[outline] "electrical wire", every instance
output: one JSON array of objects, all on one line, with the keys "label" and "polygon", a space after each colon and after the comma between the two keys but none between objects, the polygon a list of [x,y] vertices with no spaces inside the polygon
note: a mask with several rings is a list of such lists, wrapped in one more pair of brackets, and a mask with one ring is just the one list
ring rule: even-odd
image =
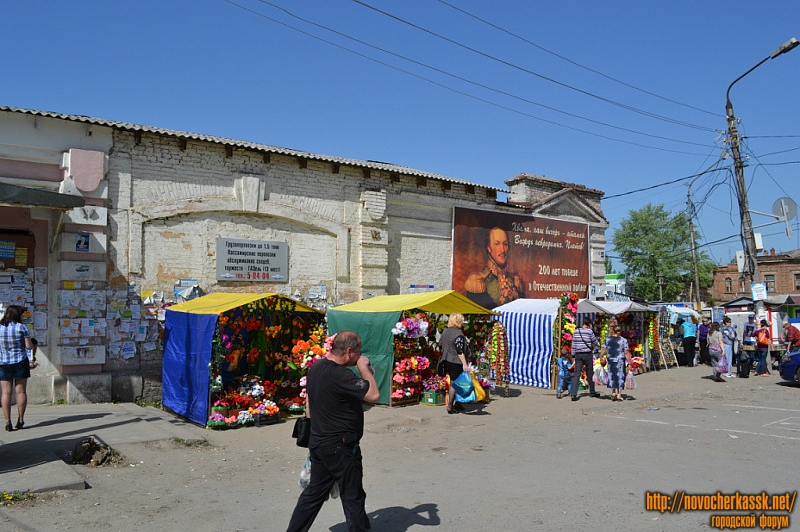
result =
[{"label": "electrical wire", "polygon": [[618,194],[602,197],[603,200],[615,198],[630,195],[636,193],[655,189],[664,186],[688,180],[697,177],[701,176],[709,172],[714,171],[713,169],[708,169],[708,170],[695,174],[683,177],[673,180],[642,188]]},{"label": "electrical wire", "polygon": [[367,60],[427,82],[449,91],[501,109],[545,123],[611,141],[664,152],[691,155],[703,155],[698,153],[669,149],[635,142],[585,130],[540,117],[454,88],[421,75],[398,67],[372,57],[337,43],[328,40],[276,19],[230,0],[223,1],[250,13],[319,41],[353,54]]},{"label": "electrical wire", "polygon": [[790,149],[772,152],[766,153],[761,155],[760,157],[765,157],[795,151],[800,150],[800,147],[796,147]]},{"label": "electrical wire", "polygon": [[609,80],[635,90],[671,103],[701,112],[720,118],[724,118],[724,115],[706,110],[684,103],[668,98],[647,90],[643,89],[591,68],[566,57],[544,47],[524,37],[486,20],[476,15],[454,5],[444,0],[436,0],[439,2],[465,15],[481,22],[506,34],[522,41],[542,51],[558,58],[580,68],[598,75]]},{"label": "electrical wire", "polygon": [[423,32],[491,60],[570,90],[638,114],[684,127],[705,131],[717,131],[714,129],[674,119],[621,103],[559,81],[511,62],[481,51],[477,49],[418,25],[359,0],[351,0],[354,2],[378,13]]},{"label": "electrical wire", "polygon": [[335,29],[305,18],[267,0],[257,0],[261,3],[272,7],[295,19],[324,30],[367,47],[398,58],[411,63],[463,82],[525,103],[539,107],[561,114],[599,125],[635,134],[666,141],[704,147],[708,147],[708,144],[676,139],[659,135],[652,134],[595,120],[584,116],[566,111],[519,96],[507,91],[501,90],[439,68],[367,42]]}]

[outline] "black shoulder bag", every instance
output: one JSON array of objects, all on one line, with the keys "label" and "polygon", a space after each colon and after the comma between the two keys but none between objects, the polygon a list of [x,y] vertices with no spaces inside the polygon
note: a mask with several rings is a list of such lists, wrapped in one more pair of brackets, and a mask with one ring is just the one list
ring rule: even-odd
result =
[{"label": "black shoulder bag", "polygon": [[310,427],[311,419],[305,416],[302,416],[296,420],[292,433],[292,437],[296,439],[297,446],[307,448],[309,443],[310,433]]}]

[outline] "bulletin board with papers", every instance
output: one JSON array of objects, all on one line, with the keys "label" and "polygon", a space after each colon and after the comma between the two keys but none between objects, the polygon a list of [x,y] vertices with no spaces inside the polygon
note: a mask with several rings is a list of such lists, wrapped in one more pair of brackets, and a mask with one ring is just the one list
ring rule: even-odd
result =
[{"label": "bulletin board with papers", "polygon": [[105,283],[100,281],[63,281],[63,289],[58,290],[57,295],[59,334],[61,349],[61,364],[66,365],[91,364],[105,364],[106,352],[105,340],[107,327],[106,310],[106,294]]},{"label": "bulletin board with papers", "polygon": [[47,268],[28,268],[21,270],[14,268],[10,270],[0,271],[0,317],[4,312],[9,305],[16,305],[24,308],[23,323],[29,329],[31,336],[37,339],[39,345],[46,345],[47,341]]}]

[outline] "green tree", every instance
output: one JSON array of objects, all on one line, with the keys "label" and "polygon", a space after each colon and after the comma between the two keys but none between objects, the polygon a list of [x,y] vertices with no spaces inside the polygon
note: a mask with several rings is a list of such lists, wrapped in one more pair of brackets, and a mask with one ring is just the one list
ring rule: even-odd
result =
[{"label": "green tree", "polygon": [[[625,267],[630,280],[633,295],[649,300],[659,300],[660,290],[665,301],[674,301],[680,293],[685,292],[694,278],[691,249],[691,242],[687,216],[685,212],[670,213],[661,205],[648,204],[638,210],[632,210],[614,233],[613,240],[614,249]],[[715,265],[705,252],[698,252],[698,266],[701,288],[710,288]]]}]

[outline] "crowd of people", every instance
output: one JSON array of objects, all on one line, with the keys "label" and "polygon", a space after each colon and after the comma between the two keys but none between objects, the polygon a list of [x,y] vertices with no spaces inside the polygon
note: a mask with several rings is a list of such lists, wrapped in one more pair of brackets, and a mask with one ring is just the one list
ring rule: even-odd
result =
[{"label": "crowd of people", "polygon": [[756,376],[769,376],[768,367],[771,357],[771,350],[774,340],[779,340],[786,344],[785,348],[787,352],[800,348],[800,330],[788,322],[784,323],[779,338],[773,338],[770,324],[766,319],[756,320],[755,314],[750,313],[740,336],[729,315],[723,318],[722,323],[716,322],[711,323],[709,318],[704,315],[697,326],[691,318],[679,318],[675,326],[676,332],[680,338],[683,349],[678,358],[678,365],[683,366],[695,366],[699,364],[706,364],[713,367],[715,380],[737,377],[737,372],[748,374],[753,368]]}]

